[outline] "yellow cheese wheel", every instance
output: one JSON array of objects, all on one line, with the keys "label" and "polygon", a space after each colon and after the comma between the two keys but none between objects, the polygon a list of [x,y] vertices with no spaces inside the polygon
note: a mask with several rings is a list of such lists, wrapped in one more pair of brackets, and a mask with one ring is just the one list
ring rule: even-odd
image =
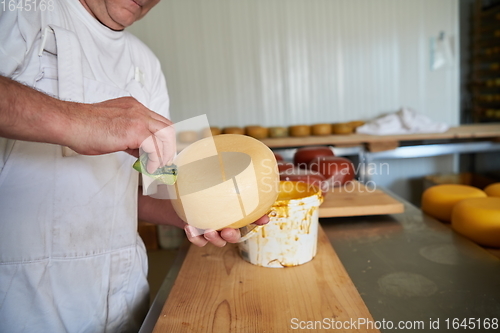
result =
[{"label": "yellow cheese wheel", "polygon": [[222,130],[223,135],[224,134],[241,134],[241,135],[245,134],[245,132],[244,128],[238,127],[227,127]]},{"label": "yellow cheese wheel", "polygon": [[213,136],[221,134],[221,129],[217,127],[210,127],[210,131],[212,136]]},{"label": "yellow cheese wheel", "polygon": [[194,131],[182,131],[178,133],[177,138],[179,142],[184,143],[191,143],[196,141],[197,139],[198,141],[198,132]]},{"label": "yellow cheese wheel", "polygon": [[482,197],[486,197],[486,194],[481,190],[471,186],[455,184],[444,184],[442,185],[436,185],[425,190],[422,196],[422,210],[426,213],[440,220],[447,222],[451,222],[451,215],[453,207],[455,204],[464,199]]},{"label": "yellow cheese wheel", "polygon": [[484,191],[488,196],[493,197],[500,197],[500,183],[495,183],[488,186],[484,189]]},{"label": "yellow cheese wheel", "polygon": [[310,135],[311,134],[311,130],[310,126],[306,125],[293,125],[295,126],[290,126],[289,129],[290,136],[295,137],[305,137]]},{"label": "yellow cheese wheel", "polygon": [[201,138],[204,138],[213,136],[221,134],[221,132],[220,128],[216,127],[208,127],[210,128],[205,128],[201,130]]},{"label": "yellow cheese wheel", "polygon": [[197,228],[219,230],[226,227],[233,228],[239,228],[252,223],[267,213],[276,200],[279,186],[279,175],[276,159],[273,152],[264,144],[260,141],[248,136],[235,134],[223,134],[212,137],[204,138],[190,145],[180,152],[174,161],[178,168],[177,183],[168,187],[169,196],[173,207],[180,218],[187,223]]},{"label": "yellow cheese wheel", "polygon": [[269,136],[272,138],[287,137],[288,135],[288,128],[284,127],[270,127],[269,130]]},{"label": "yellow cheese wheel", "polygon": [[364,125],[365,123],[364,121],[358,120],[356,121],[354,121],[348,122],[348,126],[349,124],[353,129],[357,129],[356,128]]},{"label": "yellow cheese wheel", "polygon": [[349,134],[353,133],[354,128],[348,123],[336,123],[331,125],[332,133],[335,134]]},{"label": "yellow cheese wheel", "polygon": [[317,136],[323,136],[330,135],[332,132],[332,128],[330,124],[315,124],[311,126],[312,135]]},{"label": "yellow cheese wheel", "polygon": [[481,245],[491,247],[500,247],[500,198],[491,197],[485,198],[475,198],[462,200],[454,206],[452,214],[451,225],[454,230]]},{"label": "yellow cheese wheel", "polygon": [[263,139],[268,137],[268,128],[260,126],[246,126],[245,129],[245,134],[254,138],[259,139]]}]

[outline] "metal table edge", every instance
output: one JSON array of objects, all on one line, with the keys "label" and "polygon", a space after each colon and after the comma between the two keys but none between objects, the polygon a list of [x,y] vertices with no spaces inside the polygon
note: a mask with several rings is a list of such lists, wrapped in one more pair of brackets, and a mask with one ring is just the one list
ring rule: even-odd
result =
[{"label": "metal table edge", "polygon": [[188,251],[191,244],[189,241],[185,240],[179,248],[177,255],[162,284],[151,305],[138,333],[148,333],[152,332],[160,315],[164,305],[174,285]]}]

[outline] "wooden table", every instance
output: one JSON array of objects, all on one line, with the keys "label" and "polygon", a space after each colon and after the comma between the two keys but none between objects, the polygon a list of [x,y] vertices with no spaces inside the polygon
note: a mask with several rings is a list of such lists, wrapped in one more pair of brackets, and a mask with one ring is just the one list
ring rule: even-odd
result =
[{"label": "wooden table", "polygon": [[[317,332],[329,331],[335,325],[352,325],[352,318],[359,318],[364,322],[374,322],[372,317],[343,267],[324,232],[320,230],[318,252],[315,258],[310,262],[299,266],[287,268],[266,268],[249,264],[241,258],[234,243],[220,249],[211,245],[201,248],[191,245],[174,285],[157,321],[153,332],[212,332],[216,333],[229,332],[291,332],[297,328],[314,327]],[[366,329],[366,325],[355,323],[358,332],[379,332],[374,329]]]},{"label": "wooden table", "polygon": [[[372,318],[377,324],[407,325],[420,326],[419,332],[442,332],[461,331],[446,327],[448,321],[475,318],[483,323],[500,319],[500,259],[492,255],[484,249],[452,231],[449,227],[427,216],[414,206],[399,198],[405,205],[404,213],[388,215],[345,217],[320,219],[324,233],[320,234],[318,255],[313,261],[298,267],[278,269],[257,267],[243,261],[232,245],[220,249],[210,246],[202,248],[189,247],[187,242],[180,251],[177,262],[172,268],[151,308],[140,332],[218,332],[290,332],[295,317],[305,325],[309,322],[332,318],[339,320],[355,320],[359,318]],[[360,330],[328,330],[339,332],[355,332]],[[381,328],[380,332],[391,332],[395,330]],[[430,328],[438,322],[440,329]]]}]

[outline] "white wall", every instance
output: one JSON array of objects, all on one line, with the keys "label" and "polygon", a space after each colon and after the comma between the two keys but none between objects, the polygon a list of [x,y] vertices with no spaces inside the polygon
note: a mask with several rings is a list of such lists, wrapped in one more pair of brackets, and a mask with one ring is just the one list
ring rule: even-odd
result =
[{"label": "white wall", "polygon": [[458,1],[454,0],[163,0],[142,20],[129,29],[148,44],[160,59],[169,84],[172,117],[177,121],[205,113],[213,126],[261,124],[265,126],[369,119],[384,112],[395,111],[405,104],[439,121],[458,124],[459,74],[457,65],[433,72],[429,70],[430,38],[444,31],[451,36],[458,37]]},{"label": "white wall", "polygon": [[[382,113],[395,111],[402,106],[409,106],[435,120],[454,125],[459,123],[459,59],[451,66],[434,71],[430,71],[430,39],[443,31],[455,40],[454,51],[458,58],[458,0],[163,0],[145,18],[129,29],[151,47],[161,61],[167,80],[171,98],[171,115],[174,122],[206,113],[212,126],[242,126],[254,124],[269,126],[371,119]],[[377,177],[380,183],[407,197],[408,183],[401,185],[401,179],[439,171],[453,171],[453,159],[444,157],[394,165],[390,177]]]}]

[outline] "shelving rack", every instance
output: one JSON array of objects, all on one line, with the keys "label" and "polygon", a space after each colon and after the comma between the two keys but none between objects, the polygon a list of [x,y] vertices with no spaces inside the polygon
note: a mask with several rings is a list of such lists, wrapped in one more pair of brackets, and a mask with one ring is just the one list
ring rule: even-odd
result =
[{"label": "shelving rack", "polygon": [[474,12],[472,16],[472,30],[471,75],[469,88],[470,88],[472,100],[472,116],[474,122],[496,122],[500,121],[500,0],[476,0],[474,4]]}]

